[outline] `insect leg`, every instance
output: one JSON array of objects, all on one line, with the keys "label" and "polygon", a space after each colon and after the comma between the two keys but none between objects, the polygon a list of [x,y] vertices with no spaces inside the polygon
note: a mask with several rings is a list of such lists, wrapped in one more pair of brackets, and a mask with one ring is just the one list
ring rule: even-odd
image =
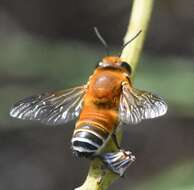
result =
[{"label": "insect leg", "polygon": [[104,162],[107,167],[115,173],[121,176],[123,176],[126,170],[133,161],[135,161],[135,157],[130,151],[120,150],[118,152],[114,152],[106,153],[102,154],[99,156],[103,162]]}]

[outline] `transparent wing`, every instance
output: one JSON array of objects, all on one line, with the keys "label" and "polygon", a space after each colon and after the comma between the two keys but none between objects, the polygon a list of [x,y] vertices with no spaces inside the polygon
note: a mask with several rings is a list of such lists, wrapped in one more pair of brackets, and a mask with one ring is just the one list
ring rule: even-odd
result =
[{"label": "transparent wing", "polygon": [[141,120],[155,118],[164,115],[167,111],[167,105],[164,100],[160,97],[149,92],[143,91],[138,90],[130,87],[129,85],[125,84],[122,89],[122,93],[120,99],[120,104],[119,113],[120,119],[123,123],[128,124],[136,124],[140,122]]},{"label": "transparent wing", "polygon": [[11,116],[16,118],[30,120],[37,120],[41,122],[42,123],[49,125],[54,125],[63,124],[75,118],[79,115],[81,109],[84,93],[85,95],[86,86],[80,86],[78,87],[73,88],[66,90],[64,90],[56,92],[45,93],[38,95],[28,97],[18,102],[14,105],[13,106],[10,112]]}]

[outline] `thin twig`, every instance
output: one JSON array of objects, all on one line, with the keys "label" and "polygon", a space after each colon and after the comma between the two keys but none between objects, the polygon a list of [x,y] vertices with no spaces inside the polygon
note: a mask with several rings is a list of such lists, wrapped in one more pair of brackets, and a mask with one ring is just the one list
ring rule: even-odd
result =
[{"label": "thin twig", "polygon": [[[126,35],[124,39],[124,44],[128,42],[138,31],[142,30],[142,32],[136,39],[126,46],[124,48],[121,55],[122,59],[128,63],[129,63],[132,68],[133,74],[132,72],[133,75],[139,61],[140,56],[142,49],[146,33],[150,18],[151,12],[153,5],[153,0],[134,0],[131,18],[128,27]],[[104,165],[100,160],[96,158],[96,159],[92,160],[91,163],[88,175],[84,183],[81,187],[80,187],[75,190],[107,190],[112,183],[118,178],[120,178],[115,174],[110,171],[111,170],[106,169]],[[110,140],[107,144],[104,150],[106,152],[112,152],[117,150],[117,149],[112,141],[112,139],[110,139]],[[121,132],[117,134],[116,133],[117,137],[119,136],[121,140]]]},{"label": "thin twig", "polygon": [[132,68],[133,74],[132,72],[133,76],[137,66],[137,65],[139,62],[140,57],[142,50],[144,42],[150,20],[152,10],[153,6],[154,0],[134,0],[131,17],[128,27],[127,32],[124,38],[124,44],[128,42],[137,32],[141,30],[142,31],[140,35],[133,41],[123,49],[121,56],[122,59],[128,63],[129,63]]}]

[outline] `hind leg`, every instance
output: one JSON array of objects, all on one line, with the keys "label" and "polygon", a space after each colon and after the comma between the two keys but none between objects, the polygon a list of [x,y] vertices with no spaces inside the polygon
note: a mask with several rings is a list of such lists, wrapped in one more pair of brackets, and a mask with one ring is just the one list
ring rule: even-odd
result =
[{"label": "hind leg", "polygon": [[116,136],[114,132],[112,135],[112,139],[115,145],[118,149],[118,151],[114,152],[104,153],[100,155],[99,156],[103,162],[104,162],[107,167],[115,173],[121,176],[123,176],[126,170],[129,166],[130,165],[135,161],[135,157],[130,151],[126,151],[122,149],[121,149]]},{"label": "hind leg", "polygon": [[130,151],[120,150],[116,152],[104,153],[99,156],[103,162],[104,162],[107,167],[115,173],[121,176],[123,176],[126,170],[129,166],[130,165],[135,161],[135,157]]}]

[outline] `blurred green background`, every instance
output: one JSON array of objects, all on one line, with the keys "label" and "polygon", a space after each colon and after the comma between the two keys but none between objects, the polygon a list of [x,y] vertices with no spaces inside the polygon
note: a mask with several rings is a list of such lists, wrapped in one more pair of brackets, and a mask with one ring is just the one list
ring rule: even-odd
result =
[{"label": "blurred green background", "polygon": [[[74,158],[71,151],[70,143],[75,121],[64,126],[54,127],[49,127],[33,122],[17,120],[9,117],[9,110],[13,103],[22,98],[31,95],[47,91],[63,89],[86,83],[96,64],[106,53],[93,32],[93,26],[97,26],[109,44],[113,54],[119,55],[123,37],[126,29],[132,1],[124,0],[120,2],[115,0],[103,1],[58,1],[41,0],[37,1],[12,1],[0,0],[0,7],[0,190],[38,190],[73,189],[81,184],[85,178],[89,164],[88,160]],[[115,182],[110,189],[115,190],[119,188],[125,190],[194,190],[194,77],[194,24],[194,1],[169,0],[171,1],[157,1],[155,5],[152,19],[143,54],[138,67],[135,79],[135,86],[140,89],[148,90],[160,95],[168,102],[169,110],[166,116],[153,120],[145,121],[137,126],[124,126],[124,132],[123,146],[133,152],[138,160],[127,171],[125,178]]]}]

